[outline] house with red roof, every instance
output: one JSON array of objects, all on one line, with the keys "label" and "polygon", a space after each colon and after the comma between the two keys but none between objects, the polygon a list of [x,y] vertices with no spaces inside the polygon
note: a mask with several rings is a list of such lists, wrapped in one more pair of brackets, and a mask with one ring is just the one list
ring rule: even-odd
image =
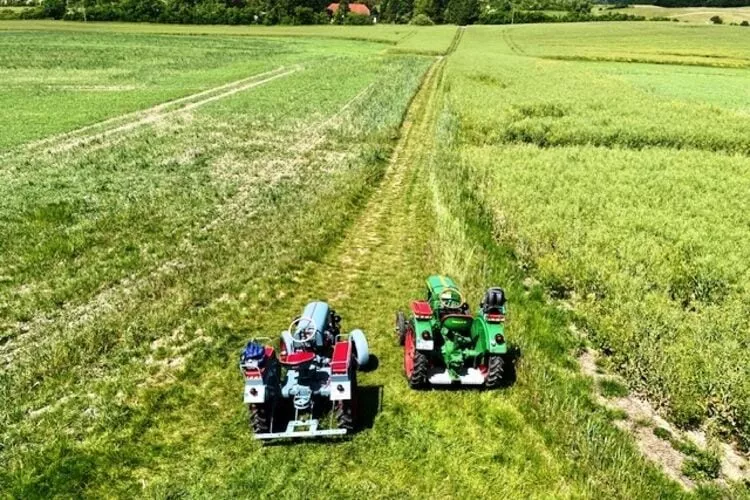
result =
[{"label": "house with red roof", "polygon": [[[366,16],[370,16],[371,12],[367,5],[360,3],[349,3],[349,12],[354,14]],[[339,7],[339,3],[330,3],[326,9],[330,16],[335,15]]]}]

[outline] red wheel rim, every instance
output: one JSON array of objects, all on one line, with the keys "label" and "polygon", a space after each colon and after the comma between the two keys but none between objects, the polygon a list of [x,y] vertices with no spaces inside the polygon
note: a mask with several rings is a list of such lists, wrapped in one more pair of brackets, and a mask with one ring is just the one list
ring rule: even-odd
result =
[{"label": "red wheel rim", "polygon": [[408,329],[406,334],[404,352],[404,367],[406,376],[410,378],[413,372],[414,368],[415,343],[412,329]]}]

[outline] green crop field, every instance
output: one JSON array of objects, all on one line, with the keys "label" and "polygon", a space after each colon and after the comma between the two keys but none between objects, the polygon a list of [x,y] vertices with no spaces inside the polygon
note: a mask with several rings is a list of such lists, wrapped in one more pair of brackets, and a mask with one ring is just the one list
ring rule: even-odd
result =
[{"label": "green crop field", "polygon": [[[643,4],[637,4],[621,9],[617,9],[613,12],[620,12],[628,14],[643,16],[648,18],[659,17],[664,17],[682,22],[707,24],[711,22],[710,18],[714,16],[720,16],[724,23],[735,23],[739,24],[743,21],[750,21],[750,7],[736,7],[732,8],[708,7],[670,7],[672,8]],[[607,12],[607,10],[601,10],[601,12]]]},{"label": "green crop field", "polygon": [[[750,445],[750,371],[748,362],[750,245],[750,40],[744,28],[637,23],[511,26],[228,27],[0,21],[0,438],[0,497],[412,498],[738,498],[750,496],[747,467],[729,475],[721,462],[724,447],[733,444],[742,458]],[[359,432],[349,439],[261,445],[251,437],[237,362],[244,343],[254,336],[275,338],[310,299],[328,299],[342,316],[344,329],[362,327],[379,362],[375,370],[359,374]],[[410,390],[402,374],[403,353],[393,333],[394,314],[422,291],[424,277],[435,272],[453,275],[475,306],[489,285],[503,285],[509,297],[508,338],[520,352],[514,384],[496,391]],[[671,425],[612,407],[647,400]],[[597,379],[582,371],[577,358],[589,350],[600,352]],[[682,441],[682,429],[705,432],[707,446]]]}]

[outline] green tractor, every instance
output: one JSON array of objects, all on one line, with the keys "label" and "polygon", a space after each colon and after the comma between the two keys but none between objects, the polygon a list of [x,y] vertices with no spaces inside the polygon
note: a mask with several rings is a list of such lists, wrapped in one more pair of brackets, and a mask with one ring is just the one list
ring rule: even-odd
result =
[{"label": "green tractor", "polygon": [[488,289],[475,316],[469,314],[469,308],[455,282],[447,276],[435,275],[427,279],[426,300],[416,300],[411,303],[411,314],[408,318],[401,312],[397,313],[396,324],[400,345],[404,346],[404,368],[410,387],[416,389],[437,385],[471,385],[493,388],[503,385],[506,380],[506,370],[512,370],[512,362],[508,360],[509,350],[505,338],[506,297],[502,288],[494,287]]}]

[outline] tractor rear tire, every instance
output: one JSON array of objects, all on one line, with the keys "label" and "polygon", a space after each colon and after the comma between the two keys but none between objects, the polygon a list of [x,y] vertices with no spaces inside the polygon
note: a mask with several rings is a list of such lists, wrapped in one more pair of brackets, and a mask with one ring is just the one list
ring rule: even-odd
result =
[{"label": "tractor rear tire", "polygon": [[255,434],[261,434],[270,432],[271,428],[272,406],[267,402],[248,405],[250,422],[250,426]]},{"label": "tractor rear tire", "polygon": [[351,398],[347,400],[336,401],[334,410],[338,429],[345,429],[349,433],[355,432],[355,419],[356,415],[355,408],[357,393],[356,362],[356,358],[353,354],[350,363],[350,370],[349,374],[351,383]]},{"label": "tractor rear tire", "polygon": [[407,325],[405,317],[403,313],[399,311],[396,317],[396,329],[398,336],[400,346],[404,346],[407,330]]},{"label": "tractor rear tire", "polygon": [[409,378],[409,386],[413,389],[422,389],[426,387],[428,382],[428,377],[429,361],[427,357],[424,353],[415,350],[414,357],[414,366],[412,374]]},{"label": "tractor rear tire", "polygon": [[503,356],[499,355],[490,355],[488,361],[488,372],[485,384],[487,388],[496,388],[500,386],[504,383],[505,378],[504,361]]}]

